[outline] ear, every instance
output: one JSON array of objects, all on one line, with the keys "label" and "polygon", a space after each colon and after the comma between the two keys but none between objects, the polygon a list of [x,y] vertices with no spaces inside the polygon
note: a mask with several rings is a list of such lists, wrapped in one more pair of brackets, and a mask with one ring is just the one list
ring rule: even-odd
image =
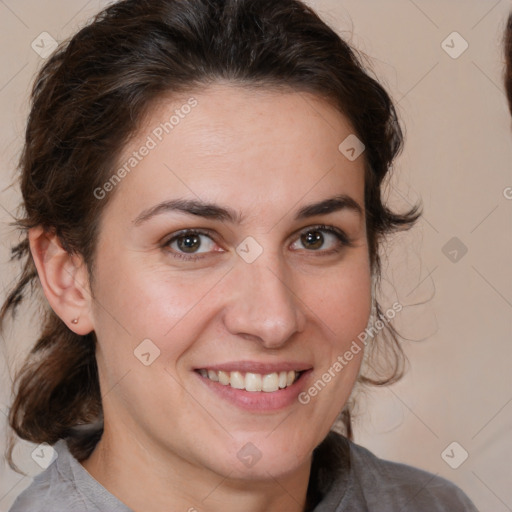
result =
[{"label": "ear", "polygon": [[[59,239],[55,233],[49,232],[38,226],[30,229],[28,235],[30,248],[44,293],[52,309],[71,330],[80,335],[86,335],[94,329],[92,314],[92,298],[86,266],[81,256],[69,253],[63,248]],[[78,319],[76,323],[72,323],[72,319]]]}]

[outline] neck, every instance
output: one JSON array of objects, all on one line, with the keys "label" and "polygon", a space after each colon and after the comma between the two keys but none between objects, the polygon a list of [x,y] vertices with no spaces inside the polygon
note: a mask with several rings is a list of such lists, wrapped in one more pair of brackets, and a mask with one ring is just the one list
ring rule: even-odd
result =
[{"label": "neck", "polygon": [[106,424],[103,435],[89,458],[81,462],[83,467],[106,489],[135,512],[146,512],[150,501],[152,512],[167,512],[171,510],[180,510],[190,512],[239,512],[243,503],[244,512],[307,512],[306,496],[311,467],[311,458],[291,473],[277,478],[269,474],[267,480],[236,479],[216,473],[207,468],[192,464],[159,446],[154,446],[149,442],[141,443],[138,437],[119,432],[112,433]]}]

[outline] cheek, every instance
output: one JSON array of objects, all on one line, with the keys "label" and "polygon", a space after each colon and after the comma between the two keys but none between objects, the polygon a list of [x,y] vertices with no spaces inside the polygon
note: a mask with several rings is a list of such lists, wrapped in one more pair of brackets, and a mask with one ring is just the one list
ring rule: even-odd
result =
[{"label": "cheek", "polygon": [[365,348],[358,342],[358,336],[366,329],[371,311],[371,271],[363,251],[358,256],[342,265],[319,282],[315,288],[310,281],[308,305],[312,305],[310,318],[318,317],[317,324],[322,331],[319,342],[315,347],[316,371],[303,392],[299,396],[299,402],[310,417],[314,417],[323,436],[331,426],[343,408],[352,391],[359,372]]},{"label": "cheek", "polygon": [[122,276],[120,272],[111,272],[100,288],[97,301],[101,304],[100,311],[100,328],[112,329],[129,335],[133,340],[153,337],[160,339],[169,335],[184,321],[192,316],[197,317],[197,311],[201,309],[201,299],[211,285],[209,279],[184,280],[157,271],[153,272],[142,269],[134,269],[133,273]]},{"label": "cheek", "polygon": [[355,258],[351,264],[343,265],[331,272],[325,274],[321,280],[309,280],[303,284],[307,292],[305,296],[305,302],[311,309],[324,323],[331,335],[327,338],[335,338],[337,344],[342,345],[365,329],[371,312],[371,275],[368,261],[362,253],[360,258]]},{"label": "cheek", "polygon": [[[176,367],[204,335],[214,315],[225,303],[230,294],[222,292],[225,282],[222,278],[227,269],[212,270],[203,272],[189,271],[158,265],[149,265],[138,258],[111,258],[103,260],[103,266],[98,260],[98,289],[95,328],[100,348],[98,355],[102,360],[103,376],[106,386],[112,386],[128,371],[135,377],[150,386],[154,386],[155,373],[159,371],[160,377],[169,384],[169,372],[175,375]],[[151,373],[145,372],[146,368],[133,355],[138,352],[147,353],[147,345],[159,356],[150,365]],[[143,340],[151,340],[152,344],[143,344]],[[151,374],[149,381],[144,380]]]},{"label": "cheek", "polygon": [[[204,329],[204,305],[201,299],[213,285],[211,279],[181,280],[177,275],[139,266],[131,268],[126,264],[105,265],[98,274],[104,277],[98,291],[96,332],[99,348],[97,353],[101,380],[105,389],[116,389],[116,393],[109,393],[109,398],[117,397],[136,418],[142,410],[160,410],[163,416],[171,418],[172,410],[164,409],[178,402],[182,408],[187,407],[187,397],[175,372],[176,365],[182,355],[187,352]],[[165,408],[160,401],[165,396]]]}]

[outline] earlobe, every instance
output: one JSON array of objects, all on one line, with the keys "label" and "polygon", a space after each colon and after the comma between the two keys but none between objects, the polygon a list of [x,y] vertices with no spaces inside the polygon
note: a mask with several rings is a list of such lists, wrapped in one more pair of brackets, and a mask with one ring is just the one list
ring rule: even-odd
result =
[{"label": "earlobe", "polygon": [[35,264],[44,293],[52,309],[73,332],[82,335],[88,334],[94,329],[91,305],[92,301],[86,265],[80,255],[68,253],[63,247],[57,235],[38,226],[30,229],[28,235],[31,253]]}]

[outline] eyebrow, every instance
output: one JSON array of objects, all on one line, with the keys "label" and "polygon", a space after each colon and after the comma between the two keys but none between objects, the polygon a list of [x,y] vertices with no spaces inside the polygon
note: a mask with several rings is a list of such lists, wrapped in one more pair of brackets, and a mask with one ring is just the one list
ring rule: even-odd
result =
[{"label": "eyebrow", "polygon": [[[243,216],[239,211],[212,203],[206,203],[202,201],[193,199],[176,199],[162,202],[152,207],[141,212],[133,221],[134,225],[139,225],[160,214],[177,211],[183,213],[202,217],[207,219],[240,224],[243,220]],[[359,203],[351,197],[345,194],[341,194],[321,201],[304,206],[296,213],[295,220],[300,220],[319,215],[324,215],[343,210],[349,210],[354,212],[361,216],[363,215],[363,210]]]}]

